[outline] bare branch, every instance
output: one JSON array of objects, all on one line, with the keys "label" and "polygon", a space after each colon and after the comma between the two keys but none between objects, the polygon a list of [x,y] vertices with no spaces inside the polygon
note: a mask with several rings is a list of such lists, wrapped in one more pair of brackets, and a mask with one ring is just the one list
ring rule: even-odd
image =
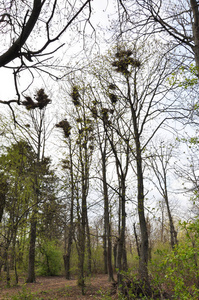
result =
[{"label": "bare branch", "polygon": [[14,60],[15,58],[20,57],[21,53],[21,49],[25,43],[33,29],[37,21],[41,11],[42,5],[42,4],[41,0],[34,0],[34,2],[32,12],[29,19],[23,29],[20,36],[18,38],[13,44],[4,54],[0,56],[0,67],[4,66]]}]

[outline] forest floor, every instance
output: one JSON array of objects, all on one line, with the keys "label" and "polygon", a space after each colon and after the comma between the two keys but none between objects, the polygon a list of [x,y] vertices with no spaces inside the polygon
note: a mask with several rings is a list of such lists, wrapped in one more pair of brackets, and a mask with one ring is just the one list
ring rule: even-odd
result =
[{"label": "forest floor", "polygon": [[113,288],[112,284],[108,280],[107,275],[97,274],[88,279],[86,283],[86,294],[83,296],[81,293],[81,289],[77,285],[77,279],[67,280],[62,276],[42,277],[40,276],[36,278],[36,283],[24,284],[24,280],[20,279],[18,285],[10,287],[9,288],[5,286],[5,282],[0,282],[0,299],[5,300],[13,299],[16,300],[27,299],[36,300],[40,299],[41,300],[57,300],[68,299],[72,300],[79,299],[102,299],[104,295],[111,295],[112,293],[111,299],[117,299],[117,295],[113,292]]}]

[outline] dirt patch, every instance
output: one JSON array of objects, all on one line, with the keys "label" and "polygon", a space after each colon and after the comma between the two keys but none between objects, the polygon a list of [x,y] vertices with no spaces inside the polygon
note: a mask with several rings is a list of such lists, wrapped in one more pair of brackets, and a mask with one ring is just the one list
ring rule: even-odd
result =
[{"label": "dirt patch", "polygon": [[[17,299],[29,299],[33,300],[40,299],[56,300],[69,299],[102,299],[102,295],[106,294],[109,295],[113,292],[112,288],[112,284],[108,280],[108,275],[96,275],[91,278],[87,279],[86,286],[86,295],[83,296],[81,293],[81,289],[77,286],[77,279],[67,280],[62,276],[50,277],[37,277],[36,283],[28,284],[24,284],[23,280],[21,279],[18,285],[8,288],[6,288],[4,283],[0,283],[0,299],[6,300],[10,299],[14,296],[18,296]],[[110,298],[116,299],[114,294]]]}]

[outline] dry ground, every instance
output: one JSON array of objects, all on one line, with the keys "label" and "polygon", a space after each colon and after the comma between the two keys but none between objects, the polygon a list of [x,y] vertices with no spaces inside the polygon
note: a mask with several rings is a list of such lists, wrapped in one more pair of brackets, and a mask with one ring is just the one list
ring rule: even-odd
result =
[{"label": "dry ground", "polygon": [[[20,279],[19,285],[8,288],[5,286],[5,282],[0,282],[0,298],[5,300],[12,299],[15,295],[19,297],[14,298],[18,300],[24,299],[39,300],[57,300],[68,299],[72,300],[79,299],[102,299],[102,295],[100,291],[104,293],[112,293],[112,286],[110,282],[108,282],[107,275],[94,275],[92,278],[87,280],[86,295],[84,296],[81,295],[81,289],[77,285],[77,279],[67,280],[62,276],[50,277],[37,277],[36,283],[30,284],[24,284],[24,280]],[[25,297],[25,294],[29,295],[32,294],[32,297]],[[116,299],[116,295],[112,295],[112,299]]]}]

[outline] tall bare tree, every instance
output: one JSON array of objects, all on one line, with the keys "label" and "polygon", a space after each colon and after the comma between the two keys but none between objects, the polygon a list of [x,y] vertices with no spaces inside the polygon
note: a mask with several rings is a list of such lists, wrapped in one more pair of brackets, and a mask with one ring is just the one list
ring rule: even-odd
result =
[{"label": "tall bare tree", "polygon": [[[94,147],[93,142],[93,121],[87,106],[87,101],[85,92],[86,88],[85,86],[82,87],[76,84],[72,83],[70,95],[72,99],[72,110],[70,123],[65,119],[58,123],[56,126],[63,129],[65,137],[68,138],[73,135],[74,147],[73,153],[69,153],[69,158],[73,154],[73,161],[69,161],[69,167],[72,163],[72,174],[70,174],[70,178],[77,181],[73,181],[73,190],[75,188],[77,192],[75,196],[77,202],[76,207],[77,218],[78,222],[77,223],[76,242],[78,254],[78,266],[79,270],[78,279],[78,283],[82,289],[82,294],[85,294],[85,256],[86,250],[88,255],[87,266],[88,273],[91,274],[91,255],[90,232],[88,216],[88,207],[87,200],[89,191],[90,177],[90,169]],[[78,180],[76,180],[74,174],[76,174]],[[70,152],[71,147],[69,143],[69,152]]]},{"label": "tall bare tree", "polygon": [[[101,102],[103,98],[105,105],[103,112],[103,117],[108,126],[118,135],[118,140],[122,140],[129,148],[129,152],[132,160],[137,180],[137,206],[141,237],[141,242],[139,262],[139,273],[141,278],[150,292],[150,286],[148,274],[148,254],[149,248],[147,226],[145,215],[145,201],[144,178],[145,150],[161,126],[167,122],[172,117],[167,113],[174,111],[178,112],[175,107],[171,107],[175,102],[175,98],[172,93],[172,87],[166,84],[168,76],[172,73],[168,67],[169,59],[165,56],[160,56],[158,51],[153,50],[156,46],[154,42],[150,44],[140,45],[137,40],[137,44],[129,45],[117,46],[112,55],[106,56],[101,64],[99,62],[99,68],[100,72],[96,72],[97,66],[96,60],[95,65],[94,74],[98,79],[102,89]],[[170,100],[166,97],[170,93]],[[178,116],[180,118],[180,110]]]},{"label": "tall bare tree", "polygon": [[73,155],[74,147],[71,139],[69,136],[68,141],[68,149],[69,151],[68,155],[68,159],[64,159],[62,162],[62,167],[66,170],[67,168],[69,174],[67,178],[69,186],[70,186],[69,190],[70,204],[69,203],[70,209],[70,213],[69,220],[67,246],[65,250],[65,252],[63,256],[64,262],[66,279],[68,279],[69,280],[71,276],[70,265],[72,245],[74,236],[74,213],[75,191],[75,185],[76,187],[75,181],[77,180],[75,175],[74,168]]},{"label": "tall bare tree", "polygon": [[178,243],[177,236],[177,232],[175,229],[174,223],[170,206],[169,195],[168,179],[169,177],[168,173],[169,173],[171,167],[169,165],[172,158],[172,156],[173,146],[169,144],[170,145],[164,145],[164,143],[161,143],[159,148],[157,148],[153,143],[153,152],[155,149],[155,153],[151,156],[150,160],[150,164],[152,168],[156,178],[158,182],[157,185],[155,182],[155,185],[166,204],[167,212],[169,220],[170,232],[170,243],[172,248],[174,248]]}]

